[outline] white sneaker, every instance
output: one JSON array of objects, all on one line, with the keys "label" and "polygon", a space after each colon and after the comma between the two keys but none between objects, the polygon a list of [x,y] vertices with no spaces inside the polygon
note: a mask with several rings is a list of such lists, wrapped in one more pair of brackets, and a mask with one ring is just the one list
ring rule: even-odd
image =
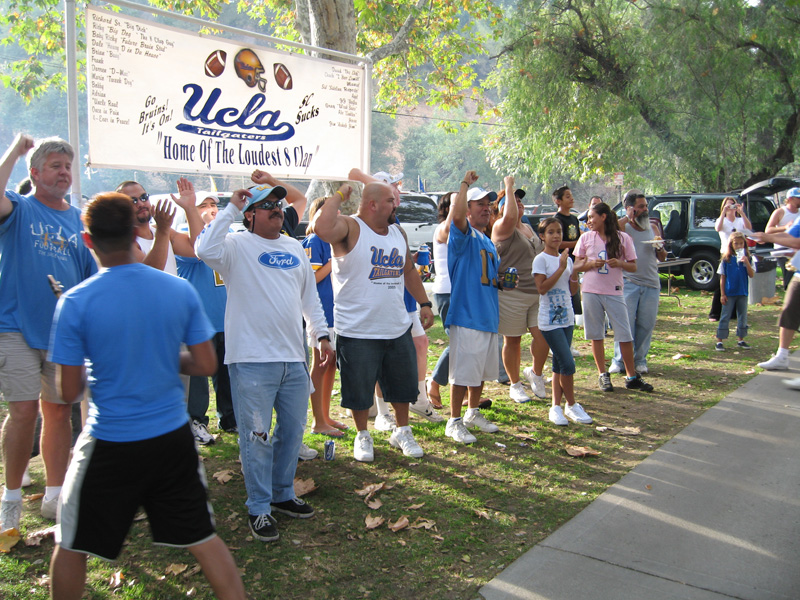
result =
[{"label": "white sneaker", "polygon": [[208,431],[206,425],[195,419],[191,421],[191,429],[195,439],[198,444],[203,446],[215,444],[215,439]]},{"label": "white sneaker", "polygon": [[22,508],[22,500],[12,501],[3,500],[0,504],[0,531],[5,531],[9,529],[16,529],[19,533]]},{"label": "white sneaker", "polygon": [[27,487],[31,485],[32,485],[32,480],[29,472],[29,468],[30,467],[26,466],[22,479],[21,487]]},{"label": "white sneaker", "polygon": [[448,420],[445,431],[446,435],[458,442],[468,444],[476,442],[477,438],[467,430],[462,419],[451,419]]},{"label": "white sneaker", "polygon": [[510,396],[513,401],[517,403],[526,403],[531,401],[531,398],[527,394],[523,384],[519,380],[517,383],[511,384],[510,389]]},{"label": "white sneaker", "polygon": [[784,380],[783,379],[784,386],[785,384],[788,388],[796,390],[800,390],[800,377],[797,378]]},{"label": "white sneaker", "polygon": [[417,458],[423,457],[424,453],[421,447],[415,440],[410,426],[403,426],[395,429],[389,439],[389,444],[394,447],[400,448],[405,456]]},{"label": "white sneaker", "polygon": [[611,373],[619,373],[623,372],[623,369],[617,363],[612,361],[611,365],[609,367],[608,372]]},{"label": "white sneaker", "polygon": [[540,398],[546,398],[546,388],[543,376],[536,375],[533,371],[532,367],[526,367],[522,372],[530,384],[534,395]]},{"label": "white sneaker", "polygon": [[362,462],[372,462],[374,459],[374,454],[373,441],[369,432],[365,430],[366,431],[359,431],[354,441],[353,453],[355,460]]},{"label": "white sneaker", "polygon": [[568,425],[568,421],[564,415],[563,408],[559,405],[552,405],[549,411],[549,420],[553,423],[560,426],[564,426]]},{"label": "white sneaker", "polygon": [[385,414],[379,414],[375,417],[374,424],[374,429],[381,431],[392,431],[396,426],[396,422],[393,413],[390,412]]},{"label": "white sneaker", "polygon": [[60,496],[57,496],[48,500],[46,498],[42,498],[41,509],[40,511],[42,516],[47,519],[56,520],[57,516],[57,512],[59,501]]},{"label": "white sneaker", "polygon": [[565,415],[577,423],[586,424],[590,424],[593,422],[592,418],[588,415],[579,403],[576,402],[572,405],[567,405],[564,411]]},{"label": "white sneaker", "polygon": [[571,347],[570,349],[571,351],[572,356],[575,358],[579,358],[581,355],[580,351],[577,350]]},{"label": "white sneaker", "polygon": [[464,425],[467,427],[477,427],[482,431],[488,433],[493,433],[499,431],[499,427],[488,420],[480,411],[480,409],[468,409],[463,419]]},{"label": "white sneaker", "polygon": [[757,367],[767,370],[787,370],[789,367],[789,363],[788,356],[780,357],[777,354],[765,362],[758,363]]},{"label": "white sneaker", "polygon": [[436,423],[444,421],[444,417],[434,409],[430,401],[426,399],[425,401],[419,400],[409,406],[410,411],[428,420],[428,421]]},{"label": "white sneaker", "polygon": [[310,447],[304,443],[301,443],[300,452],[299,450],[298,458],[301,460],[312,460],[318,456],[318,451]]},{"label": "white sneaker", "polygon": [[635,371],[640,374],[646,374],[650,371],[645,363],[640,363],[635,365]]}]

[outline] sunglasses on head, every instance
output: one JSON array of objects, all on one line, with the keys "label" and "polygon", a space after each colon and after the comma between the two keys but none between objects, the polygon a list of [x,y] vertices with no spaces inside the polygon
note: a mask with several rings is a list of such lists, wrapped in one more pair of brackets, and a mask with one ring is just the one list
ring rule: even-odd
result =
[{"label": "sunglasses on head", "polygon": [[140,202],[148,202],[149,200],[149,194],[145,193],[138,197],[132,196],[131,195],[131,199],[134,205],[135,205]]},{"label": "sunglasses on head", "polygon": [[260,204],[254,207],[255,209],[272,210],[276,208],[282,208],[282,200],[274,200],[272,201],[267,201]]}]

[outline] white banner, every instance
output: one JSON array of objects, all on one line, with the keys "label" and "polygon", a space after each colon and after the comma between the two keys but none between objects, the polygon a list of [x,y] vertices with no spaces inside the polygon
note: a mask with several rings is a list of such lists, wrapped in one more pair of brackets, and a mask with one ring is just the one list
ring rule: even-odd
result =
[{"label": "white banner", "polygon": [[351,167],[364,167],[368,150],[363,139],[365,119],[365,67],[251,46],[241,46],[216,37],[204,36],[90,7],[87,8],[87,64],[89,116],[89,165],[155,171],[247,175],[257,168],[283,178],[345,179]]}]

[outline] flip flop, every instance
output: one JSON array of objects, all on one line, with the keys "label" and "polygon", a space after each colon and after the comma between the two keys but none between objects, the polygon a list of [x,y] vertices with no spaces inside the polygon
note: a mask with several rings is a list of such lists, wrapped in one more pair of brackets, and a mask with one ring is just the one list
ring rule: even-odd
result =
[{"label": "flip flop", "polygon": [[336,428],[326,430],[322,431],[316,431],[312,430],[311,433],[317,435],[324,435],[330,437],[334,437],[336,438],[344,436],[343,432]]},{"label": "flip flop", "polygon": [[[479,409],[489,409],[492,405],[492,400],[487,398],[481,397],[478,406]],[[462,406],[468,406],[468,401],[466,397],[462,403]]]},{"label": "flip flop", "polygon": [[430,402],[434,409],[442,409],[443,407],[441,400],[440,394],[432,394],[429,386],[426,384],[426,391]]},{"label": "flip flop", "polygon": [[332,425],[338,430],[345,431],[349,429],[349,426],[343,423],[336,421],[332,421]]}]

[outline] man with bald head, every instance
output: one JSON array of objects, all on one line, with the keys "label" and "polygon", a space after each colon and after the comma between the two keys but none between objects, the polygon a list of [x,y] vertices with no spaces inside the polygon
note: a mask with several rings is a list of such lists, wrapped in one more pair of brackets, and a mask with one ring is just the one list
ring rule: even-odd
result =
[{"label": "man with bald head", "polygon": [[339,215],[339,206],[350,197],[351,189],[347,183],[325,202],[315,221],[314,232],[332,246],[332,270],[337,360],[342,382],[342,407],[351,409],[358,431],[354,444],[354,459],[366,462],[374,460],[373,441],[367,429],[369,409],[372,405],[375,384],[379,383],[386,401],[393,405],[397,425],[390,437],[389,445],[400,448],[406,456],[421,457],[423,453],[408,424],[409,405],[415,402],[418,396],[416,353],[411,334],[411,319],[403,301],[404,285],[420,305],[420,317],[425,330],[433,324],[433,313],[421,280],[411,259],[405,234],[396,223],[394,194],[390,185],[374,182],[365,185],[357,213],[353,216]]}]

